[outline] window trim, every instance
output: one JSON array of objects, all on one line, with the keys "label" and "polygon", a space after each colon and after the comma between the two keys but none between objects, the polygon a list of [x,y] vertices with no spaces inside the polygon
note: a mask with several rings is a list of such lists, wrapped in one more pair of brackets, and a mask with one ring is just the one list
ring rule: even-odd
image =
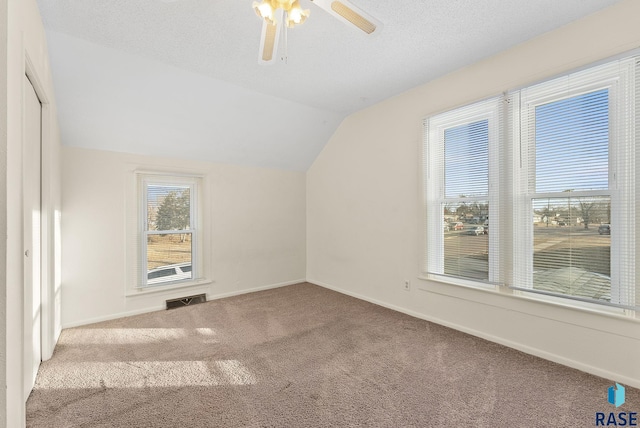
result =
[{"label": "window trim", "polygon": [[[210,230],[208,217],[204,214],[211,211],[208,206],[208,198],[203,197],[208,193],[208,174],[197,172],[187,172],[161,168],[149,169],[142,169],[134,165],[130,171],[130,182],[127,199],[127,266],[127,277],[125,293],[125,297],[131,297],[172,290],[207,286],[213,282],[210,278],[210,264],[208,255],[211,247],[209,241]],[[181,185],[188,184],[194,190],[190,196],[195,203],[191,204],[192,225],[189,229],[192,233],[192,278],[188,279],[148,285],[146,283],[147,272],[146,267],[146,235],[144,231],[146,227],[146,189],[145,184],[151,182],[155,184],[176,184]]]},{"label": "window trim", "polygon": [[[536,198],[552,197],[609,196],[611,200],[612,223],[619,224],[613,231],[610,260],[611,296],[612,301],[615,292],[625,287],[620,285],[622,275],[636,277],[635,267],[631,263],[626,272],[621,272],[620,266],[614,262],[622,251],[628,251],[635,259],[635,220],[625,222],[624,217],[638,218],[634,207],[625,207],[625,214],[620,201],[620,183],[624,183],[627,192],[635,193],[637,179],[631,171],[623,171],[620,167],[620,159],[635,161],[633,153],[634,136],[627,136],[626,142],[619,134],[621,127],[626,123],[631,128],[632,114],[627,94],[619,92],[633,84],[637,56],[597,65],[512,92],[508,96],[513,99],[512,106],[519,106],[512,114],[513,123],[517,129],[513,134],[514,159],[521,159],[514,163],[514,181],[516,185],[514,192],[514,230],[525,230],[523,239],[513,237],[514,255],[513,269],[514,275],[510,288],[521,293],[534,293],[544,299],[568,299],[577,302],[634,310],[630,300],[637,299],[638,287],[629,286],[629,294],[622,297],[622,302],[599,302],[575,296],[541,292],[533,289],[533,251],[533,223],[526,220],[527,213],[532,212],[531,202]],[[535,180],[529,180],[531,168],[535,171],[535,158],[529,158],[530,146],[535,148],[535,141],[526,141],[525,135],[536,135],[526,126],[535,127],[535,110],[538,106],[575,97],[604,89],[608,90],[610,114],[609,119],[609,184],[606,190],[536,193]],[[627,235],[618,232],[622,230],[629,231]]]},{"label": "window trim", "polygon": [[[490,171],[499,171],[499,159],[498,155],[501,131],[501,118],[500,97],[493,97],[488,99],[447,111],[423,120],[423,162],[424,182],[423,198],[425,205],[425,240],[424,244],[425,252],[421,273],[423,277],[434,280],[453,283],[458,285],[494,289],[501,283],[499,233],[489,233],[489,272],[487,281],[476,280],[469,278],[444,274],[444,236],[442,232],[442,204],[450,200],[471,201],[487,200],[489,207],[489,230],[498,223],[500,206],[498,189],[500,179],[499,174]],[[445,130],[484,120],[488,120],[488,195],[463,198],[447,198],[444,186],[444,167],[439,163],[444,161],[444,140]],[[440,233],[430,234],[429,230],[438,230]]]},{"label": "window trim", "polygon": [[[430,236],[436,228],[428,221],[434,214],[433,199],[429,197],[434,187],[429,180],[433,160],[430,151],[429,138],[432,132],[429,121],[436,117],[445,115],[473,105],[469,104],[423,119],[422,170],[422,182],[420,212],[422,216],[421,245],[423,250],[419,279],[465,287],[504,296],[610,315],[635,318],[640,312],[640,287],[637,280],[640,269],[635,269],[633,261],[638,258],[635,241],[635,222],[638,216],[636,194],[640,189],[640,175],[635,172],[640,161],[640,148],[636,143],[640,129],[636,123],[640,109],[640,57],[635,51],[633,57],[629,54],[597,62],[589,66],[581,67],[576,71],[554,76],[541,82],[520,87],[497,97],[502,105],[508,106],[501,112],[501,140],[498,145],[501,151],[498,161],[502,181],[499,193],[502,204],[496,207],[504,220],[511,217],[512,221],[502,222],[499,228],[503,236],[499,240],[501,281],[498,287],[487,287],[486,283],[470,279],[461,280],[431,273],[428,269],[431,249]],[[628,184],[624,190],[626,199],[633,205],[627,228],[632,234],[611,248],[612,272],[616,252],[623,254],[631,268],[625,279],[632,292],[629,296],[628,305],[616,304],[609,305],[593,300],[574,299],[570,296],[533,293],[526,289],[513,286],[519,266],[515,250],[521,245],[516,238],[514,233],[522,223],[524,216],[518,219],[517,208],[523,195],[532,196],[519,191],[523,185],[522,175],[517,167],[521,148],[520,96],[522,92],[563,79],[589,80],[588,74],[597,68],[615,67],[622,79],[627,79],[632,100],[624,111],[627,126],[624,147],[617,142],[615,150],[609,150],[609,162],[616,162],[616,168],[623,162],[625,170],[622,174],[618,171],[609,174],[619,181],[626,179]],[[573,92],[561,98],[567,98],[592,91],[584,81],[581,89],[575,84]],[[619,190],[614,191],[615,180],[609,179],[609,190],[603,192],[616,198]],[[573,197],[602,194],[602,191],[575,191]],[[497,231],[496,216],[490,215],[490,230]],[[557,89],[549,88],[551,99],[558,100],[559,96],[551,94]],[[611,223],[616,215],[629,217],[628,213],[612,213]],[[620,128],[612,123],[611,128],[617,134],[621,133]],[[431,287],[419,287],[429,292]],[[602,79],[596,87],[602,88]],[[627,97],[626,92],[619,99]],[[615,292],[612,283],[612,297]],[[609,80],[618,80],[617,76]],[[529,184],[525,179],[524,186]],[[534,225],[526,225],[532,229]]]},{"label": "window trim", "polygon": [[[200,276],[200,258],[199,234],[200,230],[199,223],[199,178],[197,177],[150,174],[140,174],[138,177],[140,186],[138,199],[139,203],[138,235],[140,251],[140,258],[138,280],[138,288],[158,287],[158,284],[148,284],[148,277],[146,265],[148,236],[162,234],[174,234],[191,233],[191,252],[192,278],[163,282],[162,285],[178,285],[197,280]],[[190,228],[179,231],[149,231],[148,226],[148,189],[150,185],[188,186],[190,190]]]}]

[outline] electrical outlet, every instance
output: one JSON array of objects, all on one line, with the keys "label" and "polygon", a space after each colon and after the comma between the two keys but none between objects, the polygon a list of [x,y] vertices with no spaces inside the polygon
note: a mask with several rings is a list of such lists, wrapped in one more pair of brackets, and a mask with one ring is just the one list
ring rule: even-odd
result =
[{"label": "electrical outlet", "polygon": [[409,291],[410,289],[410,282],[409,280],[405,280],[404,283],[404,289],[405,291]]}]

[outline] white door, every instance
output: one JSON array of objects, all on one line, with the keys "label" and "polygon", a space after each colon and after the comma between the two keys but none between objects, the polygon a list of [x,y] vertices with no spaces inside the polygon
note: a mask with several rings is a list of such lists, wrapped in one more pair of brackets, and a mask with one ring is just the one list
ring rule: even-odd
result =
[{"label": "white door", "polygon": [[23,221],[24,229],[24,298],[25,313],[24,330],[24,392],[26,401],[34,385],[36,376],[41,360],[41,181],[41,104],[31,83],[25,75],[24,80],[25,105],[23,122],[24,126],[23,155],[23,201],[24,217]]}]

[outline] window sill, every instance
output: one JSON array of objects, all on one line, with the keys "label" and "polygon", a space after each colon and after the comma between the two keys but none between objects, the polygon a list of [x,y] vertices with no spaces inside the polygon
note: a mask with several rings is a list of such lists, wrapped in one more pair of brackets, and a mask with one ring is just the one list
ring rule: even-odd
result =
[{"label": "window sill", "polygon": [[603,305],[593,302],[593,303],[584,301],[574,300],[570,298],[565,298],[558,296],[539,294],[529,292],[522,290],[516,289],[511,291],[513,297],[525,300],[571,309],[594,313],[601,315],[608,315],[620,318],[634,319],[635,317],[627,314],[634,312],[633,310],[621,308],[613,306]]},{"label": "window sill", "polygon": [[[483,305],[487,305],[502,309],[576,325],[615,334],[640,339],[637,327],[640,323],[639,312],[607,307],[599,307],[595,304],[587,304],[583,305],[576,301],[565,301],[561,298],[549,299],[526,295],[504,287],[493,289],[476,286],[460,285],[440,280],[436,280],[423,276],[419,277],[422,282],[417,288],[421,291],[464,300]],[[617,324],[611,324],[603,319],[608,319]],[[620,321],[631,324],[621,325]],[[589,316],[596,316],[599,318],[593,318]]]},{"label": "window sill", "polygon": [[161,286],[151,286],[128,289],[124,297],[133,297],[175,290],[180,289],[187,289],[205,286],[207,286],[213,283],[213,281],[209,279],[197,279],[199,280],[188,281],[176,283],[169,284]]},{"label": "window sill", "polygon": [[478,289],[482,290],[495,291],[499,289],[499,284],[487,281],[468,279],[460,277],[456,277],[429,273],[419,276],[419,279],[426,281],[431,281],[439,283],[463,287],[473,289]]}]

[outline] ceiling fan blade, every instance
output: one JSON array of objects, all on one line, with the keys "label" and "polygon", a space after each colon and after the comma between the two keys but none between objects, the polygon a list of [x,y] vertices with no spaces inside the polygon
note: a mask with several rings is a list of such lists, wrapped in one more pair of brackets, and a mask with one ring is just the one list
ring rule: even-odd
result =
[{"label": "ceiling fan blade", "polygon": [[381,22],[351,3],[347,0],[310,0],[315,4],[346,24],[354,26],[367,34],[371,34],[381,30],[382,26]]},{"label": "ceiling fan blade", "polygon": [[265,20],[262,27],[259,56],[259,63],[264,64],[273,64],[277,56],[277,52],[279,37],[281,32],[281,28],[283,15],[281,10],[277,10],[274,19],[275,25]]}]

